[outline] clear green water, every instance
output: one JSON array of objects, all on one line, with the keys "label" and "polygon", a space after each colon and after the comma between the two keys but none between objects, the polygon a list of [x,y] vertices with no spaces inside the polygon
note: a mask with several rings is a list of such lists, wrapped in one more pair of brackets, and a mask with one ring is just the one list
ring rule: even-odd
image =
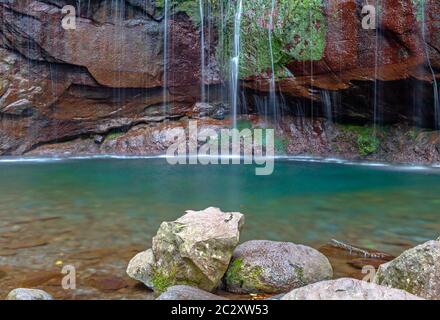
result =
[{"label": "clear green water", "polygon": [[[254,176],[254,166],[196,166],[168,165],[165,159],[92,159],[42,162],[22,162],[0,163],[0,219],[16,219],[35,216],[63,216],[62,223],[74,228],[85,221],[90,225],[90,230],[78,230],[77,237],[91,238],[95,247],[101,244],[148,243],[162,221],[175,219],[183,214],[185,209],[203,209],[209,206],[216,206],[229,211],[240,211],[246,215],[246,223],[241,239],[268,239],[289,241],[317,246],[324,244],[333,238],[361,246],[374,248],[396,254],[401,251],[401,247],[438,237],[440,232],[440,175],[438,170],[407,170],[351,165],[289,161],[277,161],[273,176]],[[101,235],[96,225],[117,227],[120,232],[113,232],[110,238],[107,233]]]}]

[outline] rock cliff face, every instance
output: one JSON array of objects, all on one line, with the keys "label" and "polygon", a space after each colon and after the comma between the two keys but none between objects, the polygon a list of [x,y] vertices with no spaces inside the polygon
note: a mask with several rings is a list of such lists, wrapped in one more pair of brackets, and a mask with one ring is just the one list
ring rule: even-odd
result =
[{"label": "rock cliff face", "polygon": [[[85,152],[94,152],[103,139],[115,133],[129,133],[145,127],[172,126],[176,120],[193,116],[193,104],[201,100],[201,80],[206,85],[207,97],[212,103],[227,103],[228,95],[224,85],[229,79],[227,72],[233,26],[229,12],[220,15],[219,3],[226,8],[235,8],[235,1],[210,0],[211,15],[206,14],[204,32],[204,61],[202,65],[200,17],[194,7],[196,0],[171,0],[169,19],[165,20],[163,14],[163,1],[148,0],[82,1],[79,8],[77,1],[59,0],[32,1],[0,0],[0,155],[27,154],[48,145],[81,139],[88,142],[83,147]],[[250,0],[245,0],[242,21],[242,50],[240,75],[242,79],[242,112],[259,114],[268,95],[272,70],[276,73],[277,100],[284,114],[314,116],[324,116],[329,109],[335,119],[344,122],[369,123],[375,118],[384,123],[399,123],[403,122],[433,128],[436,122],[434,82],[440,68],[440,3],[436,0],[381,0],[377,7],[377,30],[362,29],[362,9],[366,2],[353,0],[331,0],[297,1],[300,6],[293,6],[295,1],[278,0],[276,9],[271,11],[269,0],[258,0],[259,6],[249,6]],[[62,10],[65,5],[76,6],[76,29],[66,31],[61,24],[66,15]],[[272,60],[268,65],[267,34],[272,29]],[[135,150],[142,149],[143,141],[155,140],[147,129]],[[132,152],[109,146],[105,152]],[[168,45],[164,53],[164,30],[167,30]],[[301,18],[304,12],[313,12],[309,20]]]}]

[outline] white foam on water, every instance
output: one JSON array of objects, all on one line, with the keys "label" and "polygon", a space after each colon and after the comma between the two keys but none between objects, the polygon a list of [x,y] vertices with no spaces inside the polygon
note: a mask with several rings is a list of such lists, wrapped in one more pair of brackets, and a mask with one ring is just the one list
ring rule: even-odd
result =
[{"label": "white foam on water", "polygon": [[[440,173],[440,164],[425,165],[395,164],[380,162],[358,161],[337,158],[330,158],[307,156],[276,156],[272,159],[276,162],[281,161],[301,162],[312,163],[335,164],[341,165],[360,166],[376,168],[382,168],[390,170],[405,171],[420,171]],[[176,156],[160,155],[149,156],[147,155],[121,155],[104,154],[100,155],[87,155],[75,156],[69,155],[41,157],[28,157],[24,156],[18,157],[0,157],[0,164],[5,163],[45,163],[75,160],[84,161],[96,159],[133,160],[144,160],[159,159],[180,158]],[[244,160],[246,158],[241,155],[218,155],[218,160],[231,159],[229,160],[238,159]],[[210,158],[216,158],[209,155],[202,155],[198,156],[189,156],[188,159],[201,158],[205,159]],[[269,159],[263,156],[257,158],[259,160]]]}]

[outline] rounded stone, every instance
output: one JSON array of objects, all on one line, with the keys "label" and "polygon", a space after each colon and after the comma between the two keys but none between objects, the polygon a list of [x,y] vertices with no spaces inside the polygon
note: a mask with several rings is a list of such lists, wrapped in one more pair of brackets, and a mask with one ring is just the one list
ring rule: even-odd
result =
[{"label": "rounded stone", "polygon": [[381,285],[404,290],[415,295],[428,299],[440,300],[440,241],[430,241],[416,247],[403,252],[400,256],[388,263],[381,265],[375,277],[374,282]]},{"label": "rounded stone", "polygon": [[331,279],[333,275],[333,270],[327,258],[315,249],[302,245],[298,245],[291,243],[257,240],[244,243],[238,246],[234,252],[232,261],[224,278],[226,287],[229,292],[238,293],[266,293],[270,294],[283,293],[306,285],[312,283],[324,280]]},{"label": "rounded stone", "polygon": [[349,278],[344,278],[336,280],[324,281],[306,286],[292,291],[286,294],[281,300],[424,300],[418,297],[401,290],[390,288],[367,282]]},{"label": "rounded stone", "polygon": [[52,296],[46,292],[42,290],[34,289],[18,288],[11,291],[6,298],[6,300],[54,300]]},{"label": "rounded stone", "polygon": [[170,287],[156,299],[158,300],[179,300],[183,301],[198,300],[226,300],[225,298],[221,297],[194,287],[183,285],[179,285]]}]

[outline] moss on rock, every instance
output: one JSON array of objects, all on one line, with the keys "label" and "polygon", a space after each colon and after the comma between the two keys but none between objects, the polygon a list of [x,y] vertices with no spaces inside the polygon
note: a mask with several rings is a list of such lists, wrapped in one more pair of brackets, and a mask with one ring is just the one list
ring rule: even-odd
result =
[{"label": "moss on rock", "polygon": [[[272,0],[243,0],[243,12],[241,20],[240,77],[244,78],[254,75],[260,75],[271,70],[273,57],[274,71],[277,76],[290,76],[290,72],[285,68],[286,64],[294,60],[301,61],[318,60],[322,58],[325,47],[326,31],[322,0],[275,0],[275,6],[272,12]],[[220,32],[224,35],[220,42],[217,55],[225,72],[229,71],[229,61],[231,56],[234,39],[234,27],[235,9],[234,5],[224,6],[224,14],[221,25],[225,29]],[[268,36],[271,31],[271,37]]]},{"label": "moss on rock", "polygon": [[404,252],[398,257],[385,265],[381,265],[375,277],[374,282],[381,285],[403,290],[426,299],[440,299],[440,241],[430,241]]},{"label": "moss on rock", "polygon": [[356,139],[358,150],[359,155],[365,157],[376,152],[379,148],[381,142],[378,136],[373,127],[366,126],[346,125],[342,128],[343,132],[350,133],[356,135]]},{"label": "moss on rock", "polygon": [[277,242],[262,240],[255,240],[246,242],[238,246],[234,252],[234,258],[231,262],[224,278],[225,288],[229,292],[242,294],[257,293],[263,293],[274,294],[286,292],[311,283],[332,278],[333,272],[331,266],[327,258],[314,249],[307,247],[290,243]]},{"label": "moss on rock", "polygon": [[163,293],[164,292],[170,287],[176,284],[174,280],[174,277],[159,270],[152,275],[151,281],[153,284],[155,292],[159,293]]},{"label": "moss on rock", "polygon": [[244,263],[243,258],[237,258],[231,262],[231,264],[225,276],[225,280],[229,288],[242,288],[246,290],[265,292],[274,290],[274,288],[268,288],[268,285],[261,281],[261,277],[263,273],[262,267],[258,266],[250,266]]}]

